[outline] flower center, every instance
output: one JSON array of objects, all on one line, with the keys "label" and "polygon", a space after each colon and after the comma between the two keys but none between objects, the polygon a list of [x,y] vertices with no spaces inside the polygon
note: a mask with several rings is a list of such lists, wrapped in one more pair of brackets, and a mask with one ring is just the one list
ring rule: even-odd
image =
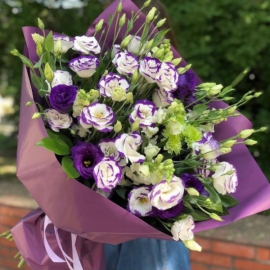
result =
[{"label": "flower center", "polygon": [[142,203],[148,203],[148,198],[144,197],[142,198],[141,198],[138,200]]},{"label": "flower center", "polygon": [[96,115],[95,116],[100,119],[101,118],[103,117],[104,113],[100,112],[101,113],[96,113]]},{"label": "flower center", "polygon": [[84,161],[83,162],[84,166],[88,168],[89,166],[90,168],[91,162],[90,160],[86,160]]}]

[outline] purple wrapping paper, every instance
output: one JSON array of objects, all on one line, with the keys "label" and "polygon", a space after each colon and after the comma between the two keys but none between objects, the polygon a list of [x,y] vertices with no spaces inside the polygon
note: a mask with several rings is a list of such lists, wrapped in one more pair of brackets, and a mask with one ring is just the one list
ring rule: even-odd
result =
[{"label": "purple wrapping paper", "polygon": [[[28,70],[24,66],[22,82],[21,105],[17,161],[17,176],[25,186],[43,210],[57,227],[89,240],[90,244],[86,246],[85,254],[89,253],[88,260],[92,261],[94,255],[98,266],[88,266],[84,269],[102,269],[99,264],[102,253],[92,255],[91,250],[100,248],[100,244],[95,244],[91,241],[116,244],[138,238],[154,238],[171,240],[171,237],[157,230],[117,205],[101,196],[75,180],[67,180],[67,176],[62,169],[54,154],[43,148],[34,145],[47,135],[42,119],[31,120],[32,114],[38,110],[35,106],[25,107],[26,102],[39,99],[35,89],[31,86]],[[221,158],[231,163],[238,169],[239,185],[235,195],[240,204],[230,210],[230,215],[224,217],[224,223],[212,220],[197,223],[194,231],[201,231],[225,225],[242,218],[270,208],[270,185],[251,155],[245,145],[235,145],[231,153]],[[43,221],[42,211],[38,210],[31,213],[16,226],[12,231],[15,240],[27,263],[34,269],[69,269],[64,264],[52,265],[44,251],[44,246],[40,235],[41,225]],[[216,127],[215,137],[219,140],[233,136],[243,129],[250,128],[251,124],[243,115],[222,123]],[[33,27],[24,27],[23,30],[26,42],[25,54],[33,61],[37,60],[34,43],[30,34],[40,31]],[[99,16],[88,30],[87,35],[92,35],[96,24],[103,18],[106,25],[109,15],[115,11],[119,1],[115,1]],[[130,18],[132,9],[137,13],[138,9],[130,0],[123,0],[123,13],[127,13],[127,18]],[[137,32],[145,17],[140,13],[140,18],[134,25],[133,33]],[[114,31],[110,31],[106,45],[111,46]],[[227,105],[222,102],[213,102],[212,107],[221,108]],[[122,30],[116,43],[121,43]],[[175,57],[179,57],[178,53],[174,51]],[[186,63],[182,61],[181,65],[185,67]],[[31,249],[35,245],[35,252]],[[198,77],[196,82],[201,83]]]}]

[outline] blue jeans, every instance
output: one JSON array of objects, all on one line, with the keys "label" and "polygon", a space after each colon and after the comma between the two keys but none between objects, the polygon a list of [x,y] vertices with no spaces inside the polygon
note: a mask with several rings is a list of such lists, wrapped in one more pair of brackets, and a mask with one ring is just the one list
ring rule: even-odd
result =
[{"label": "blue jeans", "polygon": [[190,266],[189,253],[183,243],[174,241],[170,241],[151,239],[139,239],[131,241],[118,245],[112,245],[106,244],[104,245],[106,262],[106,270],[190,270]]}]

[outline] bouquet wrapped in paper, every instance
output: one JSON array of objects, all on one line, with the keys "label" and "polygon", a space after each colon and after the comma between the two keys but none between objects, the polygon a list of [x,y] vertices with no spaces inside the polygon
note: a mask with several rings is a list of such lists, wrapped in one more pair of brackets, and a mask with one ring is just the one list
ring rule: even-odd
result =
[{"label": "bouquet wrapped in paper", "polygon": [[[68,37],[44,30],[44,24],[39,20],[39,28],[27,27],[23,29],[26,44],[24,56],[14,49],[13,54],[20,57],[25,65],[23,69],[18,155],[18,177],[42,208],[30,213],[12,229],[12,234],[24,259],[34,269],[103,269],[102,243],[118,244],[138,238],[152,238],[181,241],[190,249],[201,250],[199,244],[194,241],[194,232],[222,226],[270,207],[269,184],[253,159],[246,146],[257,143],[248,137],[259,130],[252,129],[249,121],[235,109],[261,93],[249,92],[238,102],[229,106],[223,102],[231,99],[232,86],[224,87],[215,83],[203,83],[171,46],[169,40],[164,38],[167,30],[159,30],[165,20],[157,20],[157,11],[155,7],[145,16],[130,0],[114,1],[96,20],[84,36]],[[143,8],[150,4],[147,0]]]}]

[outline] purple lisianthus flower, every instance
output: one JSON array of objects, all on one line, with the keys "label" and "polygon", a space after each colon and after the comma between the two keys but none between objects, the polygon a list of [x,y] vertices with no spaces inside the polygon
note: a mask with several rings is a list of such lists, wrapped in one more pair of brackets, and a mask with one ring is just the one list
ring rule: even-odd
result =
[{"label": "purple lisianthus flower", "polygon": [[133,110],[130,115],[129,118],[130,123],[134,123],[137,119],[139,122],[139,126],[142,127],[148,127],[146,126],[153,127],[155,124],[153,118],[154,115],[157,110],[157,109],[154,103],[148,100],[138,100],[135,104],[133,108]]},{"label": "purple lisianthus flower", "polygon": [[88,179],[93,177],[93,171],[96,164],[102,159],[103,155],[99,147],[92,144],[93,143],[87,142],[81,142],[79,141],[75,146],[71,148],[71,154],[73,161],[74,166],[78,172],[84,179]]},{"label": "purple lisianthus flower", "polygon": [[157,76],[159,73],[161,65],[161,60],[160,62],[157,58],[149,57],[144,57],[140,62],[140,66],[139,71],[141,75],[145,78],[148,83],[156,83]]},{"label": "purple lisianthus flower", "polygon": [[182,201],[185,189],[185,185],[182,179],[178,177],[174,176],[173,177],[170,183],[169,183],[165,180],[160,181],[160,182],[153,186],[153,187],[149,195],[149,199],[150,199],[152,205],[160,210],[166,210],[171,208],[175,206],[181,202]]},{"label": "purple lisianthus flower", "polygon": [[215,160],[219,155],[220,157],[221,153],[219,149],[219,145],[218,141],[214,138],[211,132],[205,133],[204,131],[203,133],[203,137],[200,141],[196,142],[192,145],[193,150],[195,155],[197,155],[201,154],[203,159],[210,160]]},{"label": "purple lisianthus flower", "polygon": [[52,107],[53,108],[62,113],[66,113],[72,105],[75,100],[77,93],[77,89],[76,87],[72,85],[67,85],[61,84],[54,87],[52,87],[49,97],[49,100]]},{"label": "purple lisianthus flower", "polygon": [[189,70],[184,73],[180,75],[179,76],[178,83],[178,87],[174,93],[175,98],[182,100],[185,98],[193,95],[195,90],[196,82],[196,78],[195,73],[191,70]]},{"label": "purple lisianthus flower", "polygon": [[179,76],[178,72],[176,68],[172,63],[168,62],[163,62],[160,67],[159,72],[157,75],[156,81],[158,85],[166,91],[170,92],[175,90],[177,87]]},{"label": "purple lisianthus flower", "polygon": [[59,129],[66,129],[70,127],[73,121],[69,114],[62,114],[57,111],[53,109],[48,109],[44,111],[45,121],[47,121],[51,129],[55,131],[55,132],[59,132]]},{"label": "purple lisianthus flower", "polygon": [[116,74],[112,73],[108,73],[107,75],[101,78],[98,84],[98,87],[101,95],[107,97],[111,97],[113,89],[117,88],[121,88],[125,90],[126,91],[128,90],[130,85],[129,84],[126,79]]},{"label": "purple lisianthus flower", "polygon": [[86,55],[84,56],[80,56],[73,59],[69,62],[69,65],[70,69],[77,73],[78,76],[84,78],[88,78],[92,76],[96,71],[96,68],[99,66],[100,62],[97,58],[93,56]]},{"label": "purple lisianthus flower", "polygon": [[110,192],[113,188],[115,188],[117,184],[121,181],[122,177],[122,169],[116,161],[111,158],[103,158],[94,168],[93,174],[97,187],[106,192]]},{"label": "purple lisianthus flower", "polygon": [[209,195],[209,193],[205,190],[204,186],[200,180],[198,178],[191,174],[185,173],[180,176],[183,181],[184,181],[186,189],[187,188],[193,188],[197,190],[200,194],[201,195],[208,197]]},{"label": "purple lisianthus flower", "polygon": [[119,73],[123,75],[131,75],[135,72],[139,65],[138,60],[138,58],[131,53],[123,51],[122,53],[121,51],[117,53],[112,61],[116,68]]},{"label": "purple lisianthus flower", "polygon": [[101,132],[109,132],[113,130],[113,127],[111,126],[115,121],[115,114],[112,109],[108,106],[107,105],[96,102],[92,103],[83,109],[81,114],[79,118],[80,123],[83,125],[87,126],[91,125]]},{"label": "purple lisianthus flower", "polygon": [[151,186],[145,186],[141,187],[136,187],[129,193],[128,197],[128,201],[127,210],[134,214],[135,215],[140,217],[143,216],[150,216],[152,213],[152,209],[153,207],[149,199],[149,194],[151,190]]},{"label": "purple lisianthus flower", "polygon": [[162,219],[168,219],[173,218],[177,216],[183,212],[184,208],[184,206],[182,202],[180,202],[180,203],[173,207],[169,209],[165,210],[160,210],[154,207],[153,206],[153,211],[152,215],[155,216],[156,216]]}]

